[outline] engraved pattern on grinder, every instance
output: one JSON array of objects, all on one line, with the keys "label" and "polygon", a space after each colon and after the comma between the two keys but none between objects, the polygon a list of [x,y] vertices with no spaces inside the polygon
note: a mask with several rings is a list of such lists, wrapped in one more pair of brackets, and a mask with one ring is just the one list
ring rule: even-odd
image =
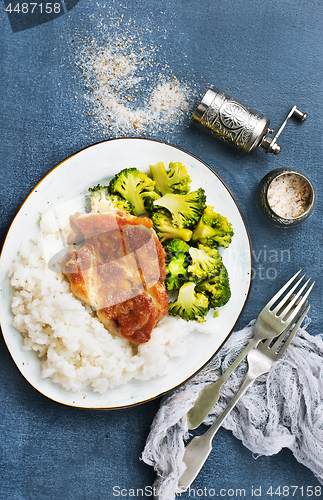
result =
[{"label": "engraved pattern on grinder", "polygon": [[246,123],[248,119],[248,114],[247,110],[237,103],[233,101],[227,101],[221,106],[220,113],[220,118],[224,126],[230,129],[234,130],[243,127]]},{"label": "engraved pattern on grinder", "polygon": [[265,116],[253,110],[226,93],[211,85],[193,113],[192,121],[207,129],[214,135],[228,143],[230,143],[247,154],[262,144],[262,140],[264,136],[269,130],[269,119]]},{"label": "engraved pattern on grinder", "polygon": [[203,124],[204,122],[207,126],[207,127],[212,129],[217,127],[218,110],[215,108],[210,106],[207,110],[204,117],[203,118]]},{"label": "engraved pattern on grinder", "polygon": [[243,147],[248,143],[256,127],[259,122],[259,118],[257,116],[253,115],[249,115],[249,120],[247,124],[243,127],[236,143],[237,146],[242,148]]},{"label": "engraved pattern on grinder", "polygon": [[284,128],[288,120],[293,116],[303,122],[307,119],[307,114],[299,110],[296,105],[292,108],[276,134],[273,138],[265,134],[273,134],[274,130],[269,128],[270,122],[268,117],[239,102],[228,94],[211,85],[198,105],[192,117],[192,122],[201,126],[207,129],[217,137],[233,145],[245,153],[249,153],[260,146],[265,149],[267,153],[279,154],[281,148],[277,143],[277,139]]},{"label": "engraved pattern on grinder", "polygon": [[256,116],[254,116],[242,105],[232,99],[228,99],[225,93],[217,92],[201,119],[201,123],[209,129],[214,134],[226,141],[233,143],[237,147],[242,149],[246,147],[259,120]]}]

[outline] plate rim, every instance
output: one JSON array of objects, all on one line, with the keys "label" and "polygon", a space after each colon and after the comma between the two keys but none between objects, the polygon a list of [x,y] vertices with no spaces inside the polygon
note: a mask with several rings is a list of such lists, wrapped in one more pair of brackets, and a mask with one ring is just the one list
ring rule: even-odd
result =
[{"label": "plate rim", "polygon": [[52,401],[68,407],[89,410],[115,410],[135,407],[154,400],[176,389],[184,384],[202,370],[214,357],[233,332],[235,326],[239,319],[241,314],[245,307],[249,298],[252,286],[252,274],[253,256],[251,236],[242,211],[234,195],[223,179],[206,162],[196,155],[181,147],[165,141],[153,138],[130,136],[132,137],[118,137],[106,139],[89,145],[68,156],[51,168],[34,186],[29,192],[19,207],[14,216],[5,235],[0,253],[0,263],[2,255],[8,237],[14,223],[25,204],[29,198],[40,184],[54,171],[61,165],[75,156],[91,148],[101,144],[115,141],[130,140],[134,140],[146,142],[155,142],[178,150],[200,162],[218,179],[230,195],[239,213],[247,236],[250,258],[250,270],[248,288],[246,295],[235,322],[225,338],[208,360],[204,364],[188,377],[177,385],[148,398],[140,401],[120,406],[102,407],[86,407],[70,404],[53,398],[34,386],[30,380],[23,374],[16,362],[7,343],[1,324],[1,316],[0,319],[0,325],[2,336],[12,361],[20,373],[23,377],[33,389],[47,398]]}]

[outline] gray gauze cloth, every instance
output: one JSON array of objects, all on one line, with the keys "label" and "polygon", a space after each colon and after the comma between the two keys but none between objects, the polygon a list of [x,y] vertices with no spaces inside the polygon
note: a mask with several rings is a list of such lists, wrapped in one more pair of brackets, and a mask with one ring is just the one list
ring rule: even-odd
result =
[{"label": "gray gauze cloth", "polygon": [[[299,330],[282,359],[277,361],[269,373],[258,378],[254,384],[245,394],[224,422],[223,427],[230,430],[252,452],[258,455],[275,455],[283,448],[289,448],[297,460],[311,470],[321,483],[323,483],[323,336],[310,336],[305,329],[309,323],[309,319],[305,327]],[[167,395],[162,399],[160,408],[154,419],[142,456],[144,462],[154,467],[157,477],[154,486],[156,493],[155,498],[159,500],[170,500],[174,498],[179,478],[185,469],[183,458],[185,442],[189,437],[186,415],[194,403],[201,389],[218,378],[236,358],[253,334],[255,321],[242,330],[231,334],[225,344],[211,361],[196,375],[184,384]],[[220,399],[203,423],[210,425],[224,409],[238,389],[247,368],[247,362],[243,361],[222,388]]]}]

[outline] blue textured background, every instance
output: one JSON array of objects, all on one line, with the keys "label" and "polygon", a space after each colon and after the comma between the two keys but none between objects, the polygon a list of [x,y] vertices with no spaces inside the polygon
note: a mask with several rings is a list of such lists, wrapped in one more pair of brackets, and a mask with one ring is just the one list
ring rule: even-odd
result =
[{"label": "blue textured background", "polygon": [[[34,185],[56,164],[82,148],[103,139],[99,130],[91,127],[74,96],[85,92],[67,56],[71,37],[76,31],[91,34],[90,14],[103,16],[109,24],[108,12],[110,5],[118,15],[125,13],[141,27],[149,26],[156,44],[161,45],[170,67],[179,79],[193,84],[192,108],[208,84],[214,84],[248,105],[270,117],[272,126],[277,129],[294,103],[310,116],[303,125],[290,121],[279,141],[283,149],[280,156],[266,155],[262,149],[246,157],[191,126],[172,133],[158,133],[156,137],[185,148],[212,166],[232,190],[245,216],[252,240],[255,256],[255,275],[249,300],[237,324],[238,329],[255,317],[263,305],[290,275],[301,267],[318,280],[311,297],[311,325],[308,330],[313,335],[322,333],[322,138],[323,94],[322,89],[323,1],[272,0],[266,3],[255,0],[164,0],[154,3],[147,0],[100,3],[82,0],[69,12],[53,21],[13,34],[4,6],[0,5],[1,73],[1,158],[1,237],[2,241],[18,208]],[[0,500],[78,500],[113,499],[113,485],[127,490],[126,498],[133,498],[132,490],[153,484],[154,471],[139,460],[153,418],[159,406],[158,400],[134,408],[109,412],[79,410],[55,404],[34,391],[18,372],[1,337],[0,345]],[[296,485],[304,487],[304,497],[299,491],[293,498],[306,498],[306,487],[319,484],[310,471],[296,462],[290,451],[283,451],[276,456],[255,458],[231,433],[221,429],[216,438],[213,453],[194,484],[194,488],[232,489],[231,499],[236,488],[246,488],[246,498],[251,498],[251,487],[263,487],[263,493],[271,486]],[[316,188],[317,204],[312,216],[301,226],[286,230],[276,229],[265,222],[255,209],[254,194],[259,181],[268,171],[283,166],[298,168],[311,178]],[[264,250],[289,250],[290,257],[274,264],[278,277],[274,280],[267,279],[266,272],[274,265],[264,258]],[[187,492],[182,498],[192,498]]]}]

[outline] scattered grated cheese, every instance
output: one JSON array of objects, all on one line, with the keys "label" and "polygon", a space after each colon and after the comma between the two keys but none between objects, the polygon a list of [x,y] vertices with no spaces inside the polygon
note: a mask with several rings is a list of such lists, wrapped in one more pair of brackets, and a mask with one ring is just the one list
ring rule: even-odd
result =
[{"label": "scattered grated cheese", "polygon": [[267,195],[268,202],[273,211],[279,216],[289,219],[296,218],[303,214],[306,210],[310,201],[310,188],[308,182],[302,177],[294,173],[288,173],[286,174],[280,175],[273,180],[270,184]]}]

